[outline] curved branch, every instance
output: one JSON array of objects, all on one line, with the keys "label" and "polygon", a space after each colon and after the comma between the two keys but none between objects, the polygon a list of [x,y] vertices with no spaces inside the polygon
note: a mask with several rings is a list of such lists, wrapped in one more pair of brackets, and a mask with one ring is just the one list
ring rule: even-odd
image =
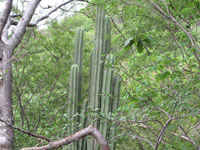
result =
[{"label": "curved branch", "polygon": [[41,21],[47,18],[58,9],[65,5],[66,5],[72,2],[73,1],[75,0],[70,0],[68,1],[63,3],[59,5],[46,14],[42,16],[36,21],[33,23],[31,23],[36,25]]},{"label": "curved branch", "polygon": [[[64,2],[62,3],[57,6],[51,10],[46,14],[42,16],[35,21],[31,22],[26,26],[30,27],[34,27],[40,22],[46,19],[53,13],[63,6],[68,4],[74,1],[75,0],[70,0],[66,2]],[[11,19],[11,24],[13,25],[17,25],[18,23],[18,21],[13,19]],[[50,6],[49,8],[51,8]]]},{"label": "curved branch", "polygon": [[29,2],[27,6],[26,10],[24,14],[18,23],[15,31],[13,36],[12,37],[8,42],[11,47],[12,45],[12,49],[15,49],[21,41],[26,30],[26,28],[32,18],[33,15],[35,11],[41,0],[33,0]]},{"label": "curved branch", "polygon": [[11,10],[12,6],[12,4],[13,0],[6,0],[5,7],[0,17],[0,39],[4,28],[6,24]]},{"label": "curved branch", "polygon": [[97,129],[91,126],[88,127],[83,129],[70,136],[51,143],[47,145],[39,147],[35,147],[23,148],[20,150],[47,150],[57,148],[62,146],[67,145],[73,142],[80,140],[82,138],[83,138],[88,135],[91,135],[97,140],[101,147],[101,150],[109,150],[109,147],[106,141],[101,134]]}]

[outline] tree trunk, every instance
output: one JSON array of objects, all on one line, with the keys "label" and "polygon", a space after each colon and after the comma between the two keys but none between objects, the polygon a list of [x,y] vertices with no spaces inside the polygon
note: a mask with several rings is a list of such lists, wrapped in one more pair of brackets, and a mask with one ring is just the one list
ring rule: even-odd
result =
[{"label": "tree trunk", "polygon": [[[3,43],[0,43],[0,118],[5,121],[9,123],[9,124],[13,124],[13,120],[12,103],[12,66],[11,59],[12,55],[11,52],[12,52],[10,48]],[[14,144],[14,136],[13,129],[2,122],[0,122],[0,149],[3,150],[13,150]]]}]

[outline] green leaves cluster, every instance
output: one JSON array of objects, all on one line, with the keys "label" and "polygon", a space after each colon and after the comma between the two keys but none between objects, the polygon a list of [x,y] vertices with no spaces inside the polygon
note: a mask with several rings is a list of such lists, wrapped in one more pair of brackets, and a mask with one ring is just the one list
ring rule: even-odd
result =
[{"label": "green leaves cluster", "polygon": [[[198,44],[200,43],[199,38],[199,29],[196,25],[199,19],[199,1],[176,1],[166,0],[166,2],[154,0],[154,4],[149,1],[143,0],[130,1],[126,0],[120,2],[115,0],[109,1],[104,0],[109,15],[113,16],[116,29],[112,32],[116,34],[113,40],[114,46],[113,50],[118,58],[116,65],[118,65],[117,69],[121,74],[124,83],[122,95],[123,101],[119,110],[121,114],[121,128],[119,132],[119,142],[118,149],[124,149],[123,144],[126,143],[126,149],[132,149],[133,146],[136,149],[152,149],[151,145],[143,139],[147,139],[155,145],[159,135],[168,118],[164,111],[171,115],[178,117],[193,114],[191,118],[187,117],[178,119],[171,122],[164,137],[165,145],[162,141],[158,149],[184,149],[195,149],[195,145],[176,136],[168,134],[172,132],[182,136],[184,132],[181,127],[188,132],[190,137],[199,145],[199,138],[197,138],[196,130],[192,130],[189,126],[196,126],[197,122],[190,121],[199,117],[200,108],[199,110],[200,103],[198,102],[200,82],[199,69],[200,65],[199,61],[200,53],[192,47],[191,40],[185,32],[180,26],[184,28],[188,32],[196,39]],[[171,20],[168,13],[167,6],[171,15],[175,18],[179,25]],[[157,4],[163,11],[163,13],[156,8]],[[128,133],[131,136],[125,138]],[[156,109],[164,110],[163,112]]]},{"label": "green leaves cluster", "polygon": [[133,44],[134,44],[138,52],[141,53],[143,52],[145,44],[146,46],[150,46],[150,40],[148,38],[144,39],[141,39],[137,37],[133,38],[134,37],[130,37],[126,42],[125,40],[124,46],[125,44],[125,49],[126,51],[130,50]]}]

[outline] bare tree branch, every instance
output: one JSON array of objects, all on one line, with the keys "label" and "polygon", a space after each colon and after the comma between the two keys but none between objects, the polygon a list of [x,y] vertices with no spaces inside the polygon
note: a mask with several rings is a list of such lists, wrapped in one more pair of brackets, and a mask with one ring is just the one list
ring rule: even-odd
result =
[{"label": "bare tree branch", "polygon": [[165,2],[165,6],[167,10],[167,12],[166,12],[157,4],[152,0],[150,0],[151,2],[151,4],[154,8],[156,10],[160,13],[161,16],[167,19],[178,26],[188,37],[189,38],[192,45],[194,49],[200,52],[200,47],[198,43],[192,35],[192,34],[185,29],[174,17],[170,12],[167,3],[166,5],[166,1],[163,2]]},{"label": "bare tree branch", "polygon": [[163,109],[162,109],[158,107],[157,107],[154,109],[161,111],[163,113],[169,118],[171,117],[171,115]]},{"label": "bare tree branch", "polygon": [[[19,21],[11,18],[10,21],[11,21],[11,25],[15,25],[16,26],[19,22]],[[32,23],[30,23],[26,26],[29,27],[34,27],[38,24]]]},{"label": "bare tree branch", "polygon": [[75,0],[69,0],[69,1],[62,3],[56,7],[46,14],[42,16],[36,21],[33,23],[31,23],[36,25],[41,21],[47,18],[58,9],[65,5],[66,5],[74,1]]},{"label": "bare tree branch", "polygon": [[109,147],[106,141],[101,134],[97,129],[91,126],[88,127],[83,129],[70,136],[51,143],[47,145],[39,147],[35,147],[23,148],[20,150],[47,150],[57,148],[62,146],[67,145],[73,142],[80,140],[80,139],[86,137],[84,136],[90,135],[94,136],[94,137],[99,143],[101,147],[101,150],[109,150]]},{"label": "bare tree branch", "polygon": [[29,132],[31,131],[27,131],[25,130],[20,128],[8,123],[9,122],[3,121],[5,120],[0,119],[0,121],[4,123],[8,126],[19,131],[24,133],[30,136],[31,136],[45,140],[49,142],[52,141],[48,138],[43,136],[37,135],[33,133]]},{"label": "bare tree branch", "polygon": [[[57,6],[51,10],[46,14],[42,16],[38,19],[35,21],[31,22],[26,26],[30,27],[34,27],[40,22],[46,19],[53,13],[63,6],[68,4],[74,1],[75,0],[70,0],[66,2],[64,2],[62,3]],[[18,21],[13,19],[11,19],[11,24],[13,25],[17,25],[18,23]],[[50,6],[47,8],[52,8]]]},{"label": "bare tree branch", "polygon": [[191,35],[191,33],[186,30],[173,16],[170,12],[167,4],[165,0],[165,4],[167,11],[167,12],[169,16],[172,20],[172,22],[173,20],[175,24],[179,26],[182,30],[183,31],[186,33],[189,38],[191,42],[193,47],[198,51],[200,51],[200,49],[198,44],[194,37]]},{"label": "bare tree branch", "polygon": [[11,23],[10,19],[8,19],[6,24],[2,33],[2,41],[6,42],[8,39],[8,30],[11,24]]},{"label": "bare tree branch", "polygon": [[[191,140],[191,137],[189,137],[177,134],[177,133],[172,132],[168,132],[165,130],[166,133],[169,134],[176,136],[186,141],[191,143],[192,144],[196,147],[200,148],[200,145],[199,145],[196,143],[195,142],[192,138]],[[152,126],[148,126],[141,124],[143,125],[139,125],[139,127],[141,127],[145,129],[153,130],[157,131],[159,129],[155,128],[150,127]],[[175,119],[177,118],[172,118],[172,120]],[[165,132],[162,132],[163,130],[160,132],[163,133]],[[165,125],[166,127],[166,124]],[[155,150],[155,147],[154,148]]]},{"label": "bare tree branch", "polygon": [[134,135],[135,136],[131,135],[131,136],[134,140],[135,138],[141,141],[144,141],[150,144],[153,149],[154,147],[154,146],[152,142],[145,138]]},{"label": "bare tree branch", "polygon": [[[33,15],[35,11],[41,0],[33,0],[28,3],[26,10],[24,14],[20,20],[21,21],[19,21],[12,19],[11,20],[11,25],[17,25],[16,29],[13,36],[9,41],[8,44],[12,46],[12,49],[16,48],[21,41],[26,29],[26,27],[33,27],[37,25],[38,23],[47,18],[58,9],[65,5],[66,5],[74,1],[75,0],[70,0],[66,2],[64,2],[54,8],[46,14],[42,16],[37,20],[32,22],[30,22]],[[85,2],[84,0],[80,0],[78,1]]]},{"label": "bare tree branch", "polygon": [[199,149],[200,149],[200,145],[197,144],[194,140],[187,136],[181,136],[176,133],[171,133],[173,132],[169,133],[180,138],[187,141],[188,142],[189,142]]},{"label": "bare tree branch", "polygon": [[3,11],[1,16],[0,17],[0,39],[1,41],[1,36],[4,28],[7,22],[10,12],[12,8],[12,4],[13,0],[6,0],[5,7]]},{"label": "bare tree branch", "polygon": [[23,16],[22,17],[18,23],[15,31],[13,36],[12,37],[8,42],[9,45],[12,46],[12,49],[16,48],[21,41],[26,30],[26,28],[32,18],[33,15],[35,11],[41,0],[33,0],[29,2]]},{"label": "bare tree branch", "polygon": [[124,40],[127,40],[125,36],[123,35],[121,31],[117,26],[112,17],[111,20],[114,26],[120,34]]},{"label": "bare tree branch", "polygon": [[159,135],[154,149],[157,150],[159,145],[161,142],[164,134],[166,130],[166,129],[172,120],[172,118],[169,118],[166,123],[164,127],[162,129]]}]

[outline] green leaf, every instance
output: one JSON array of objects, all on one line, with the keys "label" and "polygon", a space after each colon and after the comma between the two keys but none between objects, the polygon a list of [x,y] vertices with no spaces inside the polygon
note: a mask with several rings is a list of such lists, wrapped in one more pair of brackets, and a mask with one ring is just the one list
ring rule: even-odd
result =
[{"label": "green leaf", "polygon": [[171,75],[169,71],[165,71],[165,72],[161,74],[162,73],[157,74],[156,77],[157,80],[162,80],[166,79],[169,75]]},{"label": "green leaf", "polygon": [[141,53],[143,52],[144,48],[142,43],[141,40],[138,40],[137,47],[138,52]]},{"label": "green leaf", "polygon": [[144,43],[145,42],[147,46],[150,46],[151,43],[149,39],[147,38],[148,39],[144,39]]},{"label": "green leaf", "polygon": [[196,50],[193,46],[190,50],[191,52],[195,52]]},{"label": "green leaf", "polygon": [[134,44],[134,40],[133,37],[130,37],[127,41],[126,40],[124,44],[126,49],[128,47],[129,48]]}]

